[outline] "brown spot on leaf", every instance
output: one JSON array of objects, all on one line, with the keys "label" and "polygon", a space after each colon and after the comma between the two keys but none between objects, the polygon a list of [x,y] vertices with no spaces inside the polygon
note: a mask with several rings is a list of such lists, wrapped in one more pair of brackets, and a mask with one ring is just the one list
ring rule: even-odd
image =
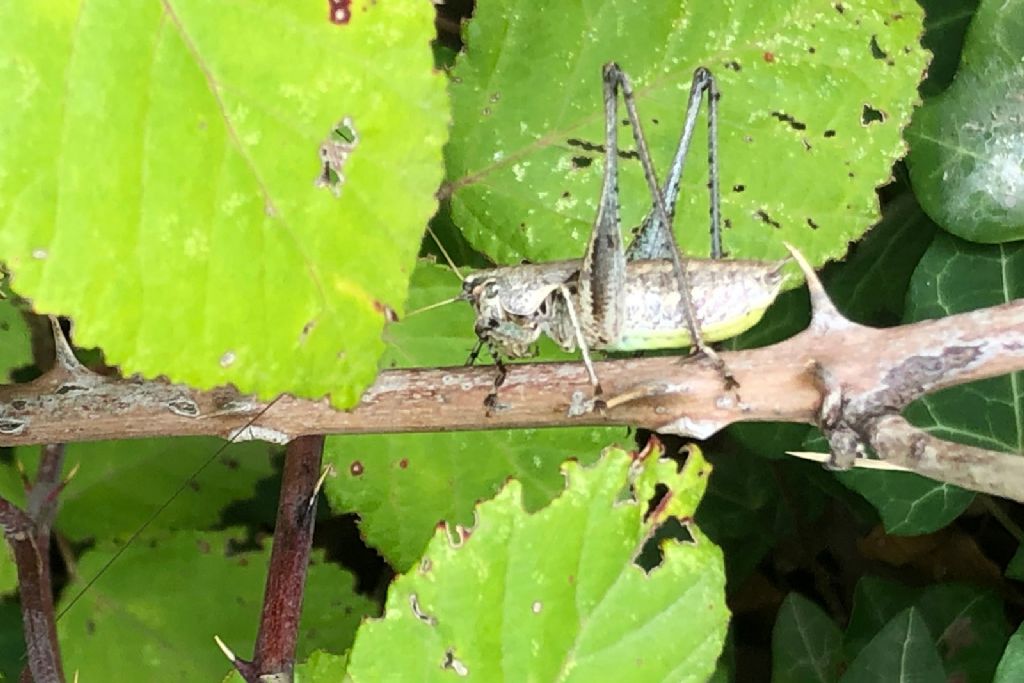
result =
[{"label": "brown spot on leaf", "polygon": [[328,0],[329,12],[329,21],[336,25],[343,25],[348,24],[351,18],[351,0]]}]

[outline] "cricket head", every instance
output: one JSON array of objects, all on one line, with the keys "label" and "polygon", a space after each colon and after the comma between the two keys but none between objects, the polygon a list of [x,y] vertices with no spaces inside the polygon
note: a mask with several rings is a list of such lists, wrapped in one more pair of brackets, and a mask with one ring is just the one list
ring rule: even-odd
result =
[{"label": "cricket head", "polygon": [[492,351],[513,358],[520,358],[530,355],[530,347],[539,337],[543,330],[542,322],[546,320],[550,306],[551,288],[538,287],[536,282],[532,282],[520,272],[521,267],[515,267],[491,269],[473,273],[464,279],[461,298],[469,302],[475,313],[475,333],[480,340],[488,344]]}]

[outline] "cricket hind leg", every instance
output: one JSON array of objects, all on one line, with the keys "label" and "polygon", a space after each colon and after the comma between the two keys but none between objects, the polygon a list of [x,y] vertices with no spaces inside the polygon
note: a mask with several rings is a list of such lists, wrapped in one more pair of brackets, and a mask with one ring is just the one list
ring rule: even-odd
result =
[{"label": "cricket hind leg", "polygon": [[[598,210],[578,276],[578,321],[572,321],[580,342],[589,341],[594,345],[611,343],[619,337],[624,323],[626,258],[620,227],[620,208],[618,188],[618,108],[616,67],[610,63],[603,68],[603,95],[605,112],[605,153],[603,178]],[[571,311],[572,301],[564,290],[562,296]],[[581,342],[580,349],[587,349],[588,345]]]},{"label": "cricket hind leg", "polygon": [[[680,192],[685,163],[696,127],[701,104],[706,92],[708,97],[708,148],[710,228],[710,257],[717,260],[723,256],[721,231],[717,139],[718,90],[713,76],[709,70],[699,66],[693,74],[683,126],[669,173],[661,192],[666,214],[670,222],[674,220],[675,211]],[[626,253],[626,261],[671,259],[675,241],[671,226],[660,219],[655,206],[646,216]]]},{"label": "cricket hind leg", "polygon": [[[689,277],[672,231],[672,219],[661,191],[651,157],[637,112],[632,85],[625,73],[614,62],[605,66],[605,82],[612,80],[617,88],[621,90],[640,160],[653,202],[651,213],[657,221],[653,238],[659,233],[666,235],[662,240],[652,239],[651,244],[659,244],[673,264],[673,270],[678,283],[686,322],[694,346],[712,362],[722,377],[727,390],[736,387],[738,383],[719,356],[703,339],[696,316]],[[700,68],[695,72],[687,113],[687,124],[692,119],[694,123],[684,126],[683,139],[673,164],[673,173],[678,173],[678,179],[671,175],[667,187],[674,206],[682,173],[683,160],[688,149],[701,99],[705,90],[709,92],[714,111],[713,116],[709,105],[709,134],[712,140],[717,132],[717,89],[709,71]],[[719,220],[717,173],[717,144],[709,142],[709,160],[713,155],[715,171],[709,184],[712,195],[711,210],[712,254],[715,258],[721,254],[720,230],[716,226]]]}]

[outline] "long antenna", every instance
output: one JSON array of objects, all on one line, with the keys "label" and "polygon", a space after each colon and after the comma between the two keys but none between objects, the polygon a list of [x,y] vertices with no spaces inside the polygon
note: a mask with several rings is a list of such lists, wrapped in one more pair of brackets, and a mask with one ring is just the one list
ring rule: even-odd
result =
[{"label": "long antenna", "polygon": [[407,319],[415,315],[465,299],[462,295],[460,295],[418,308],[406,314],[403,319]]},{"label": "long antenna", "polygon": [[444,246],[433,230],[428,224],[425,231],[430,235],[433,240],[445,259],[447,263],[454,273],[459,277],[460,281],[465,279],[460,270],[456,265]]},{"label": "long antenna", "polygon": [[135,530],[126,541],[103,565],[74,596],[70,601],[57,615],[55,621],[59,621],[140,536],[180,495],[185,489],[189,487],[202,472],[209,467],[224,450],[233,443],[272,408],[281,397],[280,394],[244,425],[242,429],[236,430],[233,437],[218,447],[200,467],[195,470],[168,499],[147,518],[142,525]]}]

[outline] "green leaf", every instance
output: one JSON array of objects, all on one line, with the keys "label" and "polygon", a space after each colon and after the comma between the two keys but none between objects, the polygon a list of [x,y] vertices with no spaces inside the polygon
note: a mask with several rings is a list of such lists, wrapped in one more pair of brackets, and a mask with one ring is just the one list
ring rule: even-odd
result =
[{"label": "green leaf", "polygon": [[2,551],[0,551],[0,595],[13,593],[18,589],[18,583],[17,568],[14,560],[13,553],[9,544],[5,543]]},{"label": "green leaf", "polygon": [[1019,544],[1013,556],[1007,565],[1005,572],[1007,577],[1018,581],[1024,581],[1024,544]]},{"label": "green leaf", "polygon": [[979,242],[994,243],[1024,238],[1024,155],[1022,151],[1024,140],[1020,123],[1024,114],[1024,101],[1019,96],[1019,83],[1024,77],[1024,0],[984,0],[980,5],[968,31],[960,66],[953,84],[918,110],[906,134],[912,150],[909,161],[913,186],[925,210],[943,228],[963,238]]},{"label": "green leaf", "polygon": [[[639,459],[612,448],[592,468],[566,463],[567,491],[543,510],[530,514],[523,508],[522,487],[513,480],[496,499],[479,506],[476,527],[454,542],[446,531],[438,532],[419,566],[397,580],[390,589],[385,616],[361,628],[350,658],[349,676],[353,682],[391,680],[449,681],[461,673],[479,680],[638,681],[664,680],[704,682],[712,672],[725,637],[728,616],[724,599],[724,571],[721,553],[690,521],[710,469],[694,451],[682,469],[651,451]],[[674,522],[687,540],[663,540],[661,564],[646,573],[633,560],[660,526]],[[656,490],[667,492],[657,507],[648,507]]]},{"label": "green leaf", "polygon": [[[599,147],[604,144],[601,65],[616,60],[634,81],[639,110],[662,179],[677,144],[693,70],[703,64],[715,73],[721,94],[719,130],[725,247],[733,257],[783,257],[783,239],[797,246],[816,264],[839,257],[879,214],[874,188],[888,179],[893,161],[905,152],[900,131],[908,122],[928,55],[918,44],[923,16],[916,2],[871,0],[853,5],[810,1],[707,3],[596,1],[539,4],[523,1],[480,4],[464,33],[467,48],[457,61],[451,90],[454,120],[451,142],[446,150],[453,216],[474,246],[502,263],[580,257],[594,219],[603,168]],[[705,141],[702,124],[694,140],[675,224],[685,253],[708,254]],[[623,158],[620,185],[625,226],[637,225],[651,204],[638,161]],[[623,150],[632,143],[627,127],[619,136]]]},{"label": "green leaf", "polygon": [[903,318],[907,292],[911,278],[922,256],[932,242],[937,228],[918,205],[912,193],[907,191],[886,203],[882,220],[870,230],[862,240],[852,247],[850,253],[844,261],[829,265],[821,275],[830,296],[846,317],[861,323],[879,326],[897,325]]},{"label": "green leaf", "polygon": [[857,582],[854,593],[853,606],[844,639],[845,651],[849,658],[855,658],[878,632],[898,614],[913,604],[919,594],[917,590],[892,581],[873,576],[865,576]]},{"label": "green leaf", "polygon": [[1021,625],[1008,642],[1005,651],[996,671],[993,683],[1016,683],[1024,679],[1024,625]]},{"label": "green leaf", "polygon": [[845,485],[858,493],[872,503],[881,518],[887,533],[897,535],[919,535],[933,532],[944,527],[958,517],[974,499],[974,492],[909,473],[862,469],[856,469],[846,472],[837,472],[836,476]]},{"label": "green leaf", "polygon": [[[588,463],[597,458],[602,446],[613,440],[628,442],[627,432],[620,428],[603,429],[579,428],[538,430],[501,430],[482,432],[328,437],[323,457],[338,473],[326,481],[325,490],[333,509],[359,513],[362,534],[399,572],[410,568],[420,556],[441,521],[470,527],[475,503],[493,496],[512,475],[520,480],[527,509],[538,509],[560,493],[565,483],[558,466],[569,457]],[[472,310],[462,302],[411,317],[387,329],[387,338],[390,343],[384,362],[390,366],[451,365],[462,363],[475,342]],[[410,293],[410,307],[421,307],[450,297],[460,289],[451,271],[422,262],[415,272]]]},{"label": "green leaf", "polygon": [[922,45],[933,53],[933,59],[929,65],[927,75],[920,88],[922,95],[930,97],[941,92],[952,82],[960,59],[964,38],[971,20],[979,4],[979,0],[920,0],[925,12],[925,33],[922,39]]},{"label": "green leaf", "polygon": [[[802,524],[812,523],[821,513],[826,500],[824,492],[814,483],[829,476],[821,468],[803,463],[773,461],[757,450],[724,449],[719,454],[709,455],[716,470],[697,514],[697,520],[701,527],[717,545],[721,546],[728,560],[727,573],[731,585],[738,585],[748,578],[763,558],[784,538],[793,535]],[[769,432],[771,425],[764,425],[764,432]]]},{"label": "green leaf", "polygon": [[[149,526],[150,532],[162,529],[203,529],[217,524],[225,507],[235,501],[252,496],[257,482],[273,474],[272,446],[256,442],[225,445],[223,440],[212,438],[176,438],[68,444],[66,448],[64,474],[77,467],[77,472],[61,493],[56,528],[72,540],[130,535],[183,485],[194,472],[223,448],[216,457]],[[13,466],[7,464],[0,479],[0,495],[19,504],[25,499],[22,484]],[[15,455],[28,472],[34,472],[38,464],[39,447],[16,448]]]},{"label": "green leaf", "polygon": [[772,683],[833,683],[838,680],[842,658],[842,635],[837,626],[821,608],[797,593],[789,593],[780,608],[772,635]]},{"label": "green leaf", "polygon": [[890,621],[864,648],[852,663],[841,679],[841,683],[877,683],[881,681],[907,683],[934,683],[946,680],[941,661],[933,643],[932,637],[919,611],[913,607],[905,610]]},{"label": "green leaf", "polygon": [[30,333],[22,313],[10,298],[4,298],[9,294],[0,275],[0,384],[11,382],[12,378],[11,372],[19,368],[33,363]]},{"label": "green leaf", "polygon": [[857,583],[852,612],[845,639],[847,655],[859,658],[866,656],[865,643],[876,636],[886,623],[908,607],[913,606],[926,624],[941,657],[946,674],[941,680],[954,680],[966,683],[986,683],[990,681],[1008,634],[1002,603],[993,592],[969,585],[952,583],[931,585],[923,590],[910,588],[875,577],[866,577]]},{"label": "green leaf", "polygon": [[[974,498],[974,493],[952,485],[939,482],[911,473],[863,469],[854,469],[849,471],[832,473],[836,479],[849,489],[856,492],[872,505],[881,519],[887,533],[899,535],[919,535],[941,529],[959,516]],[[826,438],[815,428],[804,441],[805,449],[818,452],[827,452],[829,447]]]},{"label": "green leaf", "polygon": [[13,598],[0,599],[0,680],[18,680],[20,674],[26,663],[25,647],[23,635],[23,623],[18,601]]},{"label": "green leaf", "polygon": [[580,429],[506,430],[478,433],[349,436],[328,438],[323,459],[332,464],[338,475],[327,480],[324,488],[331,506],[338,511],[358,513],[363,538],[377,549],[392,566],[401,571],[414,566],[441,521],[454,525],[472,526],[474,504],[494,496],[511,476],[521,480],[526,508],[535,511],[561,492],[565,482],[558,466],[570,457],[585,463],[594,462],[603,444],[614,435],[627,442],[625,429]]},{"label": "green leaf", "polygon": [[1002,600],[991,591],[965,584],[948,583],[929,586],[915,603],[936,640],[946,673],[946,679],[968,683],[988,683],[992,678],[1009,635]]},{"label": "green leaf", "polygon": [[[1005,303],[1024,296],[1024,244],[980,245],[969,243],[946,234],[938,236],[921,261],[912,279],[908,297],[907,322],[920,321]],[[1024,448],[1024,427],[1020,417],[1024,412],[1024,373],[1015,374],[972,383],[927,395],[907,408],[905,414],[913,423],[940,437],[980,447],[1020,454]]]},{"label": "green leaf", "polygon": [[[133,544],[58,624],[66,671],[78,670],[82,680],[154,681],[219,680],[230,667],[212,640],[217,634],[242,657],[251,653],[263,594],[269,551],[239,553],[232,548],[237,531],[210,533],[183,533],[147,537]],[[353,578],[346,572],[317,558],[310,565],[305,592],[299,658],[319,647],[341,652],[349,646],[361,618],[376,610],[368,600],[355,594]],[[78,567],[80,577],[91,578],[111,555],[110,547],[84,554]],[[78,593],[79,584],[71,585],[65,596]]]},{"label": "green leaf", "polygon": [[[447,113],[443,79],[432,67],[433,8],[427,3],[355,2],[348,25],[330,24],[325,3],[287,1],[214,3],[180,0],[126,3],[98,0],[93,2],[5,3],[0,12],[0,99],[7,103],[0,114],[0,166],[8,171],[0,178],[0,258],[10,267],[13,288],[40,311],[72,316],[78,345],[102,347],[109,362],[127,374],[162,375],[203,389],[229,383],[265,398],[283,391],[309,397],[329,395],[336,406],[352,405],[376,373],[387,308],[401,311],[424,224],[437,207],[433,194],[441,178]],[[321,174],[320,146],[343,118],[358,137],[343,167],[339,195],[314,183]]]}]

